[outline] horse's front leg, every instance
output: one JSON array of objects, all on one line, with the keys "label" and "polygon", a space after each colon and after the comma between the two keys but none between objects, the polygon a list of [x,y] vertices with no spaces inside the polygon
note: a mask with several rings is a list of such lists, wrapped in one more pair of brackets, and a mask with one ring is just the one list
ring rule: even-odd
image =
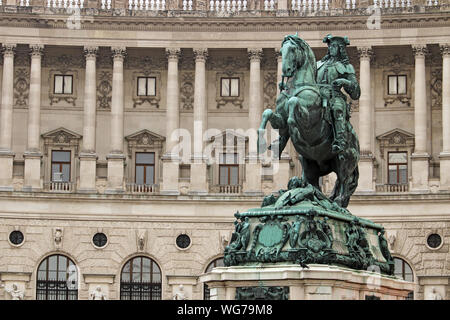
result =
[{"label": "horse's front leg", "polygon": [[273,112],[271,109],[267,109],[263,112],[262,116],[262,120],[259,129],[258,127],[257,150],[258,154],[264,153],[267,149],[267,145],[266,141],[264,137],[265,130],[268,122],[271,118],[273,116]]},{"label": "horse's front leg", "polygon": [[299,101],[297,97],[292,97],[287,101],[288,113],[288,121],[287,119],[288,126],[292,127],[296,125],[294,112],[297,105]]}]

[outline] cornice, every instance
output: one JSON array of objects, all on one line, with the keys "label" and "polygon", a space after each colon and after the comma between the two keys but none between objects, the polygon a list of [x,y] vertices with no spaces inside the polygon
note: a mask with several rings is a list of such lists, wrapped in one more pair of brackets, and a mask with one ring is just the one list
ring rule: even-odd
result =
[{"label": "cornice", "polygon": [[[304,31],[337,30],[367,30],[367,21],[368,15],[338,15],[334,16],[300,17],[296,16],[282,17],[270,16],[272,17],[250,16],[221,18],[215,17],[202,17],[182,16],[178,17],[130,16],[110,16],[100,15],[81,15],[80,30],[125,30],[148,31],[188,31],[192,32],[217,31],[227,32],[246,31],[285,31],[300,30]],[[431,28],[449,26],[450,16],[448,11],[429,13],[413,13],[392,15],[382,14],[381,29],[416,28]],[[66,29],[69,15],[21,13],[10,13],[2,12],[0,16],[0,26],[11,27]]]}]

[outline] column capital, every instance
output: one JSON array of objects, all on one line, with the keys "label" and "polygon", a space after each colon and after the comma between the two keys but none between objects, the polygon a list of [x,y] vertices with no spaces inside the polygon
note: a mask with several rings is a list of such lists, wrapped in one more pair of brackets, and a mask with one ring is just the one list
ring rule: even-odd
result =
[{"label": "column capital", "polygon": [[30,50],[30,54],[31,58],[37,58],[37,57],[41,58],[43,54],[44,46],[43,44],[30,44],[29,46]]},{"label": "column capital", "polygon": [[194,56],[196,63],[197,61],[202,62],[206,62],[206,61],[208,57],[208,49],[206,48],[193,48]]},{"label": "column capital", "polygon": [[177,63],[181,55],[181,49],[179,48],[166,48],[166,56],[168,60],[177,61]]},{"label": "column capital", "polygon": [[2,45],[2,52],[5,58],[6,57],[12,57],[14,56],[14,52],[16,48],[16,44],[10,43],[5,43],[3,44]]},{"label": "column capital", "polygon": [[428,50],[426,45],[413,45],[412,47],[413,53],[415,57],[415,58],[419,58],[424,57],[428,54]]},{"label": "column capital", "polygon": [[450,55],[450,44],[441,44],[440,46],[440,50],[443,57],[449,57]]},{"label": "column capital", "polygon": [[84,46],[84,53],[86,60],[91,59],[96,59],[97,54],[98,50],[98,46]]},{"label": "column capital", "polygon": [[260,48],[248,48],[248,55],[251,62],[254,61],[260,62],[262,58],[263,50]]},{"label": "column capital", "polygon": [[362,59],[369,59],[369,60],[373,58],[374,57],[374,53],[372,49],[372,47],[368,46],[364,46],[366,47],[357,47],[358,54],[361,60]]},{"label": "column capital", "polygon": [[126,55],[126,47],[124,46],[113,46],[115,47],[111,47],[112,54],[113,60],[119,60],[123,61]]},{"label": "column capital", "polygon": [[276,59],[277,57],[277,62],[282,62],[282,59],[281,48],[274,48]]}]

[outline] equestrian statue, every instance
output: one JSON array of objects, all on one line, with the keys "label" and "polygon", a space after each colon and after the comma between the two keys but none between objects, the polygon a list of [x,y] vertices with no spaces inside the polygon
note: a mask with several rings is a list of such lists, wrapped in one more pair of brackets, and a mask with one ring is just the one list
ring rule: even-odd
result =
[{"label": "equestrian statue", "polygon": [[279,85],[280,93],[276,102],[276,110],[267,109],[263,112],[261,125],[258,130],[258,153],[266,152],[267,146],[263,136],[267,123],[271,123],[272,128],[279,130],[280,138],[267,147],[279,157],[290,138],[300,157],[302,168],[302,176],[296,184],[302,187],[310,184],[320,191],[319,178],[332,172],[336,172],[337,178],[333,191],[329,198],[342,208],[347,208],[350,197],[356,189],[358,182],[359,141],[350,121],[350,107],[345,92],[354,100],[359,99],[360,89],[353,66],[349,62],[345,47],[350,43],[347,37],[326,36],[323,41],[328,44],[328,52],[320,61],[316,62],[315,56],[309,45],[297,35],[289,35],[284,38],[280,52],[282,56],[282,80]]}]

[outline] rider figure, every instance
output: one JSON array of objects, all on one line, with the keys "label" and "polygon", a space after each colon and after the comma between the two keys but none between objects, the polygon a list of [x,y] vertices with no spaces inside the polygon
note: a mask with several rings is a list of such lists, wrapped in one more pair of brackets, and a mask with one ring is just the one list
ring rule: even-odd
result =
[{"label": "rider figure", "polygon": [[342,87],[350,96],[354,100],[359,99],[360,93],[360,89],[353,66],[350,63],[346,51],[346,46],[350,44],[348,37],[333,37],[330,33],[322,41],[328,45],[328,52],[321,60],[317,62],[317,81],[323,100],[323,106],[326,108],[331,108],[332,122],[334,133],[334,139],[332,147],[332,151],[338,154],[345,150],[346,146],[349,120],[350,117],[345,94],[341,90]]}]

